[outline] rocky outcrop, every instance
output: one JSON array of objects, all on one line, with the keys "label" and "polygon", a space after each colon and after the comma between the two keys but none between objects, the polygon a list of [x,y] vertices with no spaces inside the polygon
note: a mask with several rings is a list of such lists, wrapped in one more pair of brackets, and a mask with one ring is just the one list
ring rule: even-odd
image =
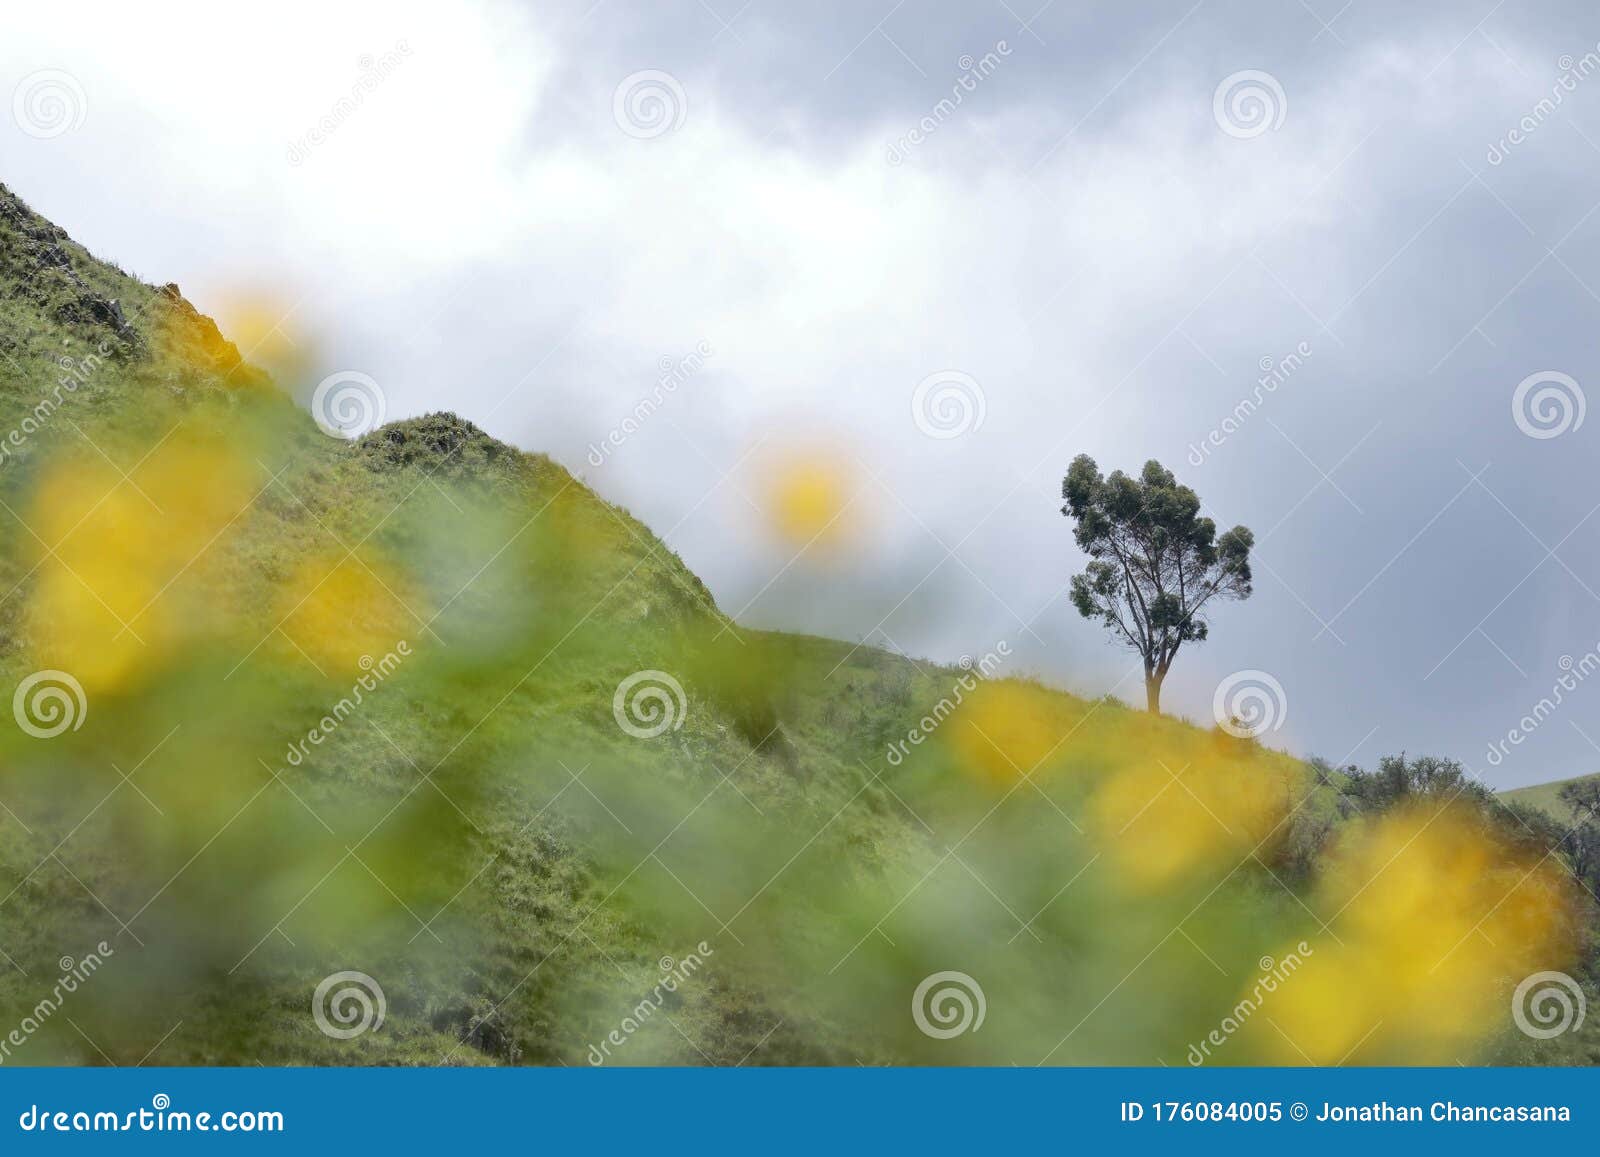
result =
[{"label": "rocky outcrop", "polygon": [[126,316],[119,299],[105,296],[87,283],[76,267],[65,231],[36,215],[4,185],[0,185],[0,223],[9,224],[10,243],[0,247],[0,259],[16,294],[27,294],[46,314],[64,326],[83,331],[91,346],[108,339],[112,349],[126,356],[145,356],[148,352],[147,342]]}]

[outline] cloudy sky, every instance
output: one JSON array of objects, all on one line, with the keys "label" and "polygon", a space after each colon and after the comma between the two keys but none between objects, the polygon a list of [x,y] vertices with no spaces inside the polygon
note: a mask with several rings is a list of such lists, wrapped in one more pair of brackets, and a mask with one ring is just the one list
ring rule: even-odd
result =
[{"label": "cloudy sky", "polygon": [[[1585,391],[1600,381],[1600,19],[1586,3],[1388,5],[1371,0],[1067,4],[1066,0],[484,3],[162,4],[163,17],[124,3],[35,5],[9,16],[0,49],[0,179],[98,253],[153,282],[176,281],[305,398],[325,373],[356,369],[379,382],[390,418],[450,408],[523,448],[546,451],[662,533],[739,621],[861,640],[946,660],[1012,643],[1016,667],[1083,693],[1140,697],[1135,660],[1069,608],[1063,586],[1082,562],[1057,507],[1066,463],[1088,451],[1108,470],[1158,458],[1197,488],[1217,522],[1256,530],[1256,596],[1216,613],[1211,642],[1180,657],[1166,688],[1169,708],[1209,723],[1217,686],[1236,672],[1266,672],[1283,690],[1270,743],[1365,764],[1396,750],[1451,754],[1499,787],[1600,769],[1600,678],[1582,680],[1600,640],[1600,488],[1592,480],[1600,417],[1584,422]],[[813,550],[774,531],[767,478],[790,460],[828,462],[849,512]],[[615,445],[605,441],[650,396],[661,404]],[[1525,720],[1565,675],[1562,705]],[[663,367],[688,365],[679,385],[659,391]],[[1290,367],[1263,390],[1263,365]]]}]

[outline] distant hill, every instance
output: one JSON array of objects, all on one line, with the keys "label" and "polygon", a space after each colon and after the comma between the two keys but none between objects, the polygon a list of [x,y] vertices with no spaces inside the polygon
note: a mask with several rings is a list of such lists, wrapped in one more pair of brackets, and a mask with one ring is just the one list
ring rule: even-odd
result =
[{"label": "distant hill", "polygon": [[1558,799],[1558,793],[1566,784],[1587,781],[1600,777],[1591,775],[1506,790],[1497,794],[1507,801],[1519,802],[1540,809],[1559,821],[1571,822],[1571,813],[1567,806]]}]

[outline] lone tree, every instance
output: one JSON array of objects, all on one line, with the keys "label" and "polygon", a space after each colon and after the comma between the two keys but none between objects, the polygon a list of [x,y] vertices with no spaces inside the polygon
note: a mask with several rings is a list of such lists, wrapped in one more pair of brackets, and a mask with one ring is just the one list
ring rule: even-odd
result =
[{"label": "lone tree", "polygon": [[1254,534],[1240,525],[1218,537],[1213,520],[1201,517],[1199,496],[1153,459],[1147,462],[1137,480],[1119,470],[1104,478],[1092,457],[1079,454],[1063,480],[1064,514],[1075,521],[1075,541],[1093,561],[1071,581],[1071,602],[1085,618],[1098,619],[1142,657],[1148,710],[1158,712],[1162,683],[1183,643],[1204,641],[1209,630],[1202,611],[1215,599],[1247,599],[1252,592],[1249,556]]}]

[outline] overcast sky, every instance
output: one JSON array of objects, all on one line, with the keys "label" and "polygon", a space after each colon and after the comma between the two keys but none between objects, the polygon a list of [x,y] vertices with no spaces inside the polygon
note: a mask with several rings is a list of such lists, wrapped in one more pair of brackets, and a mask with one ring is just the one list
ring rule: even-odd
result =
[{"label": "overcast sky", "polygon": [[[96,252],[152,282],[178,281],[189,299],[246,338],[280,321],[258,352],[303,399],[325,373],[356,369],[379,382],[390,418],[450,408],[525,449],[546,451],[661,532],[739,621],[878,643],[948,661],[1011,642],[1015,665],[1079,692],[1142,698],[1135,660],[1069,607],[1062,588],[1082,562],[1059,510],[1061,475],[1076,452],[1128,470],[1155,456],[1196,487],[1221,525],[1249,524],[1258,539],[1255,598],[1218,610],[1210,642],[1180,657],[1166,689],[1167,706],[1209,724],[1216,688],[1235,672],[1267,672],[1282,689],[1268,743],[1367,764],[1397,749],[1453,755],[1498,787],[1600,770],[1600,678],[1579,678],[1600,640],[1600,416],[1583,422],[1584,392],[1600,384],[1600,16],[1590,4],[1180,3],[581,1],[577,3],[161,5],[55,3],[10,12],[0,43],[1,179]],[[770,531],[763,474],[787,456],[829,455],[852,501],[842,538],[807,552]],[[593,451],[686,358],[684,379],[621,444]],[[1523,720],[1565,674],[1573,686],[1548,718]],[[1262,366],[1288,363],[1265,390]]]}]

